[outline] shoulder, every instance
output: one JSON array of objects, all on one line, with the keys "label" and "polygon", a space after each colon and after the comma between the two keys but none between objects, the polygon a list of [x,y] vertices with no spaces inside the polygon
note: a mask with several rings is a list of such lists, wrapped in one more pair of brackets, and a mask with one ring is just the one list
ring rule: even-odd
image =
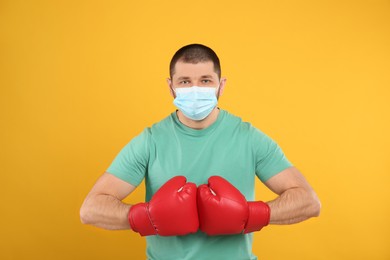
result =
[{"label": "shoulder", "polygon": [[269,136],[265,133],[259,128],[253,125],[251,122],[245,121],[240,117],[234,115],[226,111],[224,111],[227,121],[234,125],[233,129],[234,133],[243,138],[249,143],[254,151],[257,151],[274,145],[275,141]]},{"label": "shoulder", "polygon": [[241,117],[235,115],[231,113],[226,110],[222,110],[221,108],[220,113],[222,113],[223,119],[224,124],[230,125],[232,126],[248,128],[248,124],[251,125],[247,122],[244,122]]},{"label": "shoulder", "polygon": [[150,135],[154,136],[156,135],[163,134],[171,130],[173,126],[174,123],[173,116],[175,112],[173,112],[158,122],[154,123],[151,127],[146,128]]},{"label": "shoulder", "polygon": [[220,111],[224,113],[225,120],[224,121],[228,124],[234,126],[240,130],[241,131],[247,132],[248,134],[255,135],[263,135],[264,133],[259,129],[252,125],[252,123],[245,121],[240,117],[233,114],[225,110],[222,110]]}]

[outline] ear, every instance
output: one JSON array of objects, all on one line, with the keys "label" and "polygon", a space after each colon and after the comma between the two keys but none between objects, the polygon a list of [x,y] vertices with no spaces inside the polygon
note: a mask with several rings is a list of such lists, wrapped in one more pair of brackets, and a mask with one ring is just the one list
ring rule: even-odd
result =
[{"label": "ear", "polygon": [[175,98],[176,97],[172,87],[172,80],[169,78],[167,78],[167,82],[170,93],[171,96]]},{"label": "ear", "polygon": [[227,79],[228,78],[222,77],[220,81],[219,93],[219,97],[223,95],[221,94],[223,94]]}]

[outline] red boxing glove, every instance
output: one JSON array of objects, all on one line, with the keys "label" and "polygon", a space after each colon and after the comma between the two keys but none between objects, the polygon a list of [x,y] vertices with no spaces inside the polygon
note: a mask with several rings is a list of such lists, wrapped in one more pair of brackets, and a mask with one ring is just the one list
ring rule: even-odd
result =
[{"label": "red boxing glove", "polygon": [[270,216],[270,207],[265,203],[260,201],[258,202],[247,202],[245,198],[238,189],[237,189],[225,179],[219,176],[213,176],[208,179],[208,185],[204,184],[198,187],[198,209],[200,229],[208,235],[219,235],[247,233],[261,230],[261,228],[269,224]]},{"label": "red boxing glove", "polygon": [[183,176],[176,176],[168,181],[155,193],[150,202],[144,203],[139,203],[131,207],[128,216],[129,222],[131,227],[134,231],[139,232],[141,236],[155,235],[168,236],[184,235],[197,232],[199,225],[197,210],[196,199],[197,189],[195,183],[186,183],[186,178]]}]

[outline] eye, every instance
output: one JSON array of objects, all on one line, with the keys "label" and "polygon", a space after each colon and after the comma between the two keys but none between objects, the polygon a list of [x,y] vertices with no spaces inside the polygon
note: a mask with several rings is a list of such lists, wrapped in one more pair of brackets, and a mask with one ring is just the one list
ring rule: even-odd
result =
[{"label": "eye", "polygon": [[212,82],[211,80],[207,79],[203,79],[202,82],[204,84],[208,84]]},{"label": "eye", "polygon": [[183,80],[179,82],[180,85],[184,85],[189,84],[189,81],[185,80]]}]

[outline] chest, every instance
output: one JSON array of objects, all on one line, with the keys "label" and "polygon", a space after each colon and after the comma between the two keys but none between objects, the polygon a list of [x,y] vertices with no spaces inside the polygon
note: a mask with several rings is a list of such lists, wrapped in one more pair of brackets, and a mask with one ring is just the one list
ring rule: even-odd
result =
[{"label": "chest", "polygon": [[178,175],[182,175],[186,177],[188,182],[193,182],[197,185],[207,183],[207,179],[211,176],[216,175],[222,176],[230,182],[246,196],[251,196],[253,192],[255,169],[255,160],[250,140],[242,136],[233,136],[228,137],[220,136],[212,136],[209,138],[186,138],[180,139],[172,138],[168,138],[155,143],[149,162],[146,179],[147,183],[147,193],[152,194],[164,183],[171,178]]}]

